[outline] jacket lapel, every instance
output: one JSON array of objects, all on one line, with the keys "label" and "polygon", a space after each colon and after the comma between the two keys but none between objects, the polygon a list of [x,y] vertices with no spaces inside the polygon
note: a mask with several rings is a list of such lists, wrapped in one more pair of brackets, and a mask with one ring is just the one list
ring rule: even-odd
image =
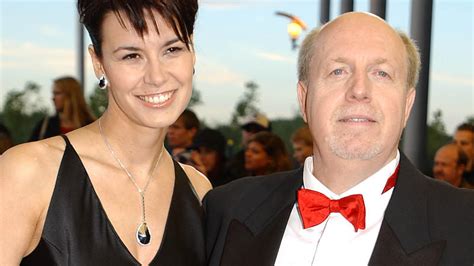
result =
[{"label": "jacket lapel", "polygon": [[399,240],[394,232],[385,220],[384,220],[381,227],[377,242],[368,265],[371,265],[421,265],[438,265],[443,251],[445,247],[446,242],[442,240],[433,242],[417,250],[410,253],[406,253]]},{"label": "jacket lapel", "polygon": [[280,176],[275,177],[269,182],[280,182],[280,184],[272,191],[263,197],[263,200],[259,203],[255,203],[258,207],[243,219],[235,219],[231,221],[228,227],[221,260],[221,265],[273,265],[275,261],[288,219],[296,199],[296,192],[302,185],[302,167],[296,171],[288,172]]},{"label": "jacket lapel", "polygon": [[429,231],[428,211],[427,192],[427,187],[423,176],[408,160],[402,153],[401,155],[399,176],[391,198],[386,210],[384,218],[375,247],[370,260],[369,265],[438,265],[440,259],[445,247],[446,242],[443,240],[432,240]]}]

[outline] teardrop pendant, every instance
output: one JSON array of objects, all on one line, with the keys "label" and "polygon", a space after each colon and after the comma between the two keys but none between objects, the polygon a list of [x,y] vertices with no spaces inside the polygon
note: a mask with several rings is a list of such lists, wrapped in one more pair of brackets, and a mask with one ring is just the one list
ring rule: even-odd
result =
[{"label": "teardrop pendant", "polygon": [[142,222],[138,227],[137,229],[136,236],[137,241],[140,245],[145,246],[151,243],[151,235],[148,227],[146,223],[147,222]]}]

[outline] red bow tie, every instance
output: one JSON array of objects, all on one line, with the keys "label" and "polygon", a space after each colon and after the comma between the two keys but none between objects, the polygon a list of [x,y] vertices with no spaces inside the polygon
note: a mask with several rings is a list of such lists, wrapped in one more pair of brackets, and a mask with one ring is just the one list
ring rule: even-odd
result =
[{"label": "red bow tie", "polygon": [[[332,200],[323,194],[309,189],[299,189],[297,193],[298,208],[302,219],[304,229],[317,225],[325,221],[331,212],[339,212],[353,225],[356,232],[360,229],[365,229],[365,206],[363,196],[360,194],[351,195],[337,200]],[[394,172],[389,178],[382,192],[382,194],[394,187],[398,176],[399,167],[398,165]]]},{"label": "red bow tie", "polygon": [[298,206],[303,223],[303,227],[306,228],[312,227],[321,223],[328,217],[331,212],[339,212],[353,225],[356,232],[360,229],[365,229],[365,207],[363,197],[361,194],[352,195],[336,200],[331,200],[323,194],[309,189],[300,189],[297,194],[298,202]]}]

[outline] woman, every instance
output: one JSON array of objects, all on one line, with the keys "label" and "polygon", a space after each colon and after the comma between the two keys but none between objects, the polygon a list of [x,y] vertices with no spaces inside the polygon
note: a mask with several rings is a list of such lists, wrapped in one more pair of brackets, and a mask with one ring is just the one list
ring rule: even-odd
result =
[{"label": "woman", "polygon": [[95,119],[86,104],[80,84],[75,78],[66,76],[58,78],[53,81],[53,101],[56,113],[53,117],[47,117],[38,123],[33,131],[30,141],[34,141],[66,133],[86,125],[94,121]]},{"label": "woman", "polygon": [[227,145],[225,137],[217,130],[207,128],[200,131],[194,139],[192,147],[194,151],[191,154],[191,158],[192,162],[199,171],[207,176],[214,187],[222,185],[230,181],[226,177],[225,171],[226,155],[226,147]]},{"label": "woman", "polygon": [[258,132],[249,139],[245,154],[245,169],[253,176],[270,174],[276,172],[290,170],[291,166],[285,146],[281,138],[274,134],[269,132]]},{"label": "woman", "polygon": [[81,19],[89,32],[93,44],[88,48],[101,88],[107,87],[109,104],[105,113],[99,120],[87,126],[68,133],[64,138],[56,137],[23,145],[9,150],[0,160],[0,195],[0,212],[2,224],[0,228],[0,265],[83,265],[205,265],[202,212],[200,200],[211,187],[209,181],[194,169],[174,162],[163,146],[167,127],[174,122],[185,108],[191,96],[193,69],[195,57],[192,45],[192,37],[197,5],[197,0],[112,1],[79,0],[78,7]]}]

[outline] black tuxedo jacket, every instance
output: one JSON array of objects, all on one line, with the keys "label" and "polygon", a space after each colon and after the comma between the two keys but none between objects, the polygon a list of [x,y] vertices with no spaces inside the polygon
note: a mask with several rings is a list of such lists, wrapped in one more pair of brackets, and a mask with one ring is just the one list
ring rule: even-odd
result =
[{"label": "black tuxedo jacket", "polygon": [[[474,191],[462,189],[458,189],[425,176],[416,169],[402,153],[401,155],[399,176],[393,193],[386,210],[380,231],[368,265],[474,265]],[[302,169],[258,177],[244,178],[210,191],[203,200],[206,213],[206,229],[207,239],[206,246],[209,265],[263,266],[274,264],[290,213],[296,200],[296,192],[302,185]]]}]

